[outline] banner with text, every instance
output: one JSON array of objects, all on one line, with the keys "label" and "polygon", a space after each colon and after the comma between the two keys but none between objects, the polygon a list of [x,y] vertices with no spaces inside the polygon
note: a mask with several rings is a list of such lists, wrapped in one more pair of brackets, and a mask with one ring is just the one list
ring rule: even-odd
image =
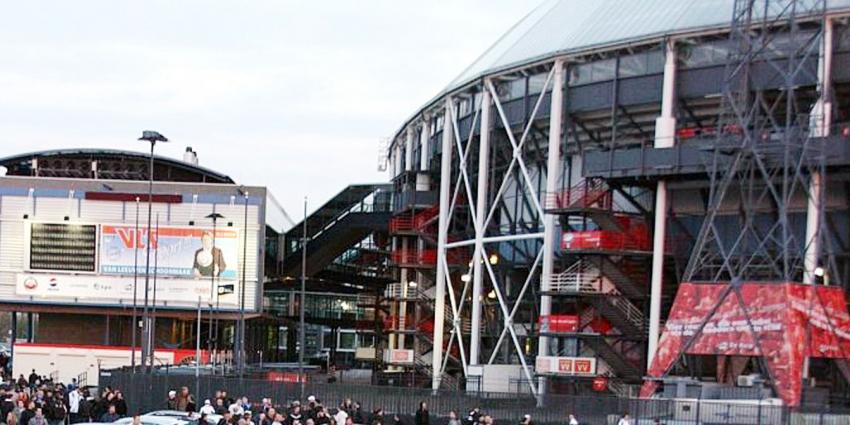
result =
[{"label": "banner with text", "polygon": [[101,225],[100,274],[118,276],[133,276],[135,267],[138,274],[144,274],[145,268],[147,242],[151,241],[151,253],[150,266],[157,276],[163,278],[198,279],[210,279],[214,273],[217,279],[228,280],[237,280],[238,274],[239,231],[233,228],[216,228],[214,237],[212,228],[186,227],[162,227],[152,231],[149,238],[145,228],[140,228],[138,234],[134,226],[114,225]]},{"label": "banner with text", "polygon": [[[50,301],[71,301],[79,303],[99,302],[107,300],[119,305],[131,305],[134,294],[134,280],[132,276],[107,276],[31,273],[22,273],[17,275],[16,290],[17,295]],[[170,305],[193,306],[200,300],[206,305],[210,300],[211,281],[199,279],[157,279],[155,295],[153,281],[149,285],[149,298],[155,298],[158,305],[166,306]],[[221,294],[218,300],[213,297],[219,306],[232,308],[238,302],[234,293]],[[144,297],[144,279],[141,275],[136,283],[136,295],[139,305]],[[235,287],[234,281],[227,283]]]}]

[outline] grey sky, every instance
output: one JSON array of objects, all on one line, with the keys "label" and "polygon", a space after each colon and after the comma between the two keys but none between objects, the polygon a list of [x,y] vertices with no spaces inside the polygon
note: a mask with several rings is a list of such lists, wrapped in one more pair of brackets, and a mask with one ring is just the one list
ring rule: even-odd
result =
[{"label": "grey sky", "polygon": [[158,130],[174,141],[157,152],[178,158],[187,144],[199,152],[200,164],[228,174],[241,183],[267,185],[294,218],[299,218],[303,195],[310,196],[311,210],[349,183],[385,181],[388,175],[376,172],[378,141],[392,134],[407,117],[439,91],[537,3],[505,0],[443,1],[145,1],[71,1],[7,3],[0,21],[2,64],[0,68],[0,156],[47,148],[96,147],[144,150],[136,139],[144,128]]}]

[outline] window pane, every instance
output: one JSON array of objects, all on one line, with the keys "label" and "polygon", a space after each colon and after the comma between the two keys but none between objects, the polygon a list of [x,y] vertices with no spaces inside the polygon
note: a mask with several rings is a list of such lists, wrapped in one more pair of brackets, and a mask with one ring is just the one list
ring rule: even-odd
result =
[{"label": "window pane", "polygon": [[356,337],[354,333],[350,332],[340,332],[339,337],[339,344],[338,349],[343,350],[354,350],[356,347]]}]

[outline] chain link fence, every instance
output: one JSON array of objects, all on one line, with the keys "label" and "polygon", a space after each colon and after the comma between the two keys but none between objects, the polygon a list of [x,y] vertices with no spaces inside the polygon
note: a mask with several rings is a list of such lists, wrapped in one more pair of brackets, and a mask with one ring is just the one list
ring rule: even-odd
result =
[{"label": "chain link fence", "polygon": [[214,375],[173,374],[162,371],[152,375],[122,369],[101,372],[100,386],[121,389],[127,396],[130,412],[142,412],[165,409],[168,390],[188,387],[200,406],[218,390],[226,390],[231,397],[246,396],[254,402],[266,397],[283,406],[294,400],[305,400],[310,394],[322,401],[325,406],[332,409],[348,398],[358,402],[365,413],[381,408],[389,415],[399,415],[404,425],[413,425],[410,417],[422,401],[427,402],[432,416],[432,425],[445,425],[449,411],[455,411],[462,419],[475,406],[494,418],[498,424],[518,423],[524,414],[529,414],[536,425],[567,424],[567,415],[574,414],[583,425],[616,425],[622,415],[628,413],[633,419],[633,425],[850,425],[850,409],[816,405],[792,409],[757,400],[694,400],[646,399],[593,396],[546,395],[540,402],[528,394],[444,391],[435,392],[429,389],[408,388],[338,383],[304,383],[277,382],[261,379]]}]

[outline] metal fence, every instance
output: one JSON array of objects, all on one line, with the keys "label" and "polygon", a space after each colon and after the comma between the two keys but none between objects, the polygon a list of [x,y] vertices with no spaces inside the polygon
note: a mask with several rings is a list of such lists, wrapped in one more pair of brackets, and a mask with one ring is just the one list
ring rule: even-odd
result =
[{"label": "metal fence", "polygon": [[582,424],[616,425],[621,415],[628,413],[633,419],[634,425],[778,425],[850,425],[850,411],[820,405],[803,407],[793,410],[764,401],[743,401],[644,399],[590,396],[546,395],[540,406],[533,397],[524,394],[502,393],[433,391],[424,389],[333,383],[298,383],[276,382],[262,379],[204,375],[158,373],[150,375],[123,370],[101,371],[100,388],[108,386],[124,391],[131,412],[164,409],[168,390],[188,387],[200,405],[218,390],[225,389],[231,397],[246,396],[255,401],[269,396],[275,403],[284,404],[313,395],[332,409],[347,398],[357,401],[365,413],[381,407],[388,415],[399,414],[404,425],[413,424],[408,416],[415,412],[421,401],[428,403],[434,425],[444,425],[449,411],[455,411],[462,418],[474,407],[493,417],[498,424],[516,423],[526,414],[530,414],[535,425],[566,424],[568,414],[574,414]]}]

